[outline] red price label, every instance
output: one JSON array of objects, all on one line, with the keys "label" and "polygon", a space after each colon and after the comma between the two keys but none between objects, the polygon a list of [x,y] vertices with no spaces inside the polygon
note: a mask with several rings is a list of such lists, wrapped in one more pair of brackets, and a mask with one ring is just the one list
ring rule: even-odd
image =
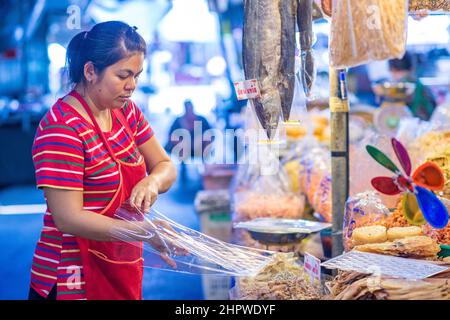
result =
[{"label": "red price label", "polygon": [[254,99],[260,97],[260,93],[257,81],[256,79],[250,79],[252,80],[248,80],[236,82],[235,81],[234,85],[238,100],[250,99]]},{"label": "red price label", "polygon": [[317,258],[310,254],[306,253],[304,255],[304,269],[309,276],[310,277],[310,281],[314,284],[314,280],[317,279],[320,284],[321,267],[321,263],[320,259]]}]

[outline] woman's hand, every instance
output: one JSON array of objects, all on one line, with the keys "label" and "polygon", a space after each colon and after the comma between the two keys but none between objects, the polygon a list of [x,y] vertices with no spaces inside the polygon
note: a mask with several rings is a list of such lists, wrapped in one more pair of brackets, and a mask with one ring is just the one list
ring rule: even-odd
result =
[{"label": "woman's hand", "polygon": [[141,210],[146,214],[157,198],[159,193],[159,184],[155,178],[150,175],[140,181],[133,189],[131,193],[129,201],[133,205]]},{"label": "woman's hand", "polygon": [[[175,236],[174,235],[174,234],[178,234],[176,230],[171,227],[170,224],[165,221],[157,219],[156,219],[152,221],[159,231],[165,233],[171,237]],[[169,242],[170,246],[171,245],[170,249],[172,253],[173,254],[177,256],[186,256],[190,253],[189,252],[183,248],[173,244],[172,242]]]},{"label": "woman's hand", "polygon": [[173,235],[177,233],[168,223],[162,220],[156,219],[150,223],[147,221],[144,222],[145,226],[143,229],[147,230],[153,235],[145,240],[151,246],[158,251],[160,256],[171,268],[176,269],[177,267],[176,262],[169,256],[186,256],[189,254],[188,251],[174,244],[168,239],[164,240],[161,237],[164,233],[171,236],[169,238],[173,237]]}]

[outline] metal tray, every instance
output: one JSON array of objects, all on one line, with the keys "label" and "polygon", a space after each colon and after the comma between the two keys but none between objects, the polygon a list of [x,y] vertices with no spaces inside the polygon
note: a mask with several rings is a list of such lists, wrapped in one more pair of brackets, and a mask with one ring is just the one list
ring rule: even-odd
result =
[{"label": "metal tray", "polygon": [[286,219],[264,218],[259,218],[250,221],[237,223],[234,227],[246,229],[255,240],[265,243],[280,244],[292,243],[301,241],[309,235],[331,227],[331,224],[306,220]]},{"label": "metal tray", "polygon": [[302,233],[269,233],[253,231],[248,230],[248,231],[253,239],[259,241],[263,243],[280,244],[286,244],[291,243],[298,242],[302,240],[308,236],[310,234]]},{"label": "metal tray", "polygon": [[287,219],[265,218],[258,218],[253,220],[244,222],[240,222],[234,225],[235,228],[243,228],[251,231],[267,233],[277,233],[281,234],[292,233],[314,233],[331,227],[331,224],[306,220],[298,219]]}]

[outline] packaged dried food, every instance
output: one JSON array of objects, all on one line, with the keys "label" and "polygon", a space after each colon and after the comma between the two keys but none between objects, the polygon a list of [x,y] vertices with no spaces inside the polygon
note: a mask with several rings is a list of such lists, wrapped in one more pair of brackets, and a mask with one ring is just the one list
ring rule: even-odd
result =
[{"label": "packaged dried food", "polygon": [[409,10],[412,11],[428,10],[435,11],[444,11],[449,12],[450,10],[450,1],[446,0],[409,0]]},{"label": "packaged dried food", "polygon": [[251,220],[255,218],[263,217],[284,218],[296,219],[302,217],[304,206],[304,200],[292,191],[292,186],[288,175],[276,155],[272,153],[269,147],[258,145],[260,146],[250,146],[248,162],[246,164],[239,167],[234,185],[233,202],[234,215],[233,219],[235,222]]},{"label": "packaged dried food", "polygon": [[328,150],[322,147],[316,147],[306,152],[300,161],[300,190],[305,194],[308,201],[315,211],[324,221],[331,222],[331,158]]},{"label": "packaged dried food", "polygon": [[[301,218],[304,212],[305,202],[304,196],[293,191],[290,179],[279,160],[269,149],[262,146],[250,146],[251,150],[248,153],[261,152],[256,156],[249,155],[249,161],[238,169],[238,173],[235,178],[233,194],[233,212],[232,219],[234,223],[244,221],[252,220],[256,218],[276,218],[297,219]],[[249,237],[246,230],[233,230],[234,241],[243,245],[250,245],[255,244],[252,242],[248,243]]]},{"label": "packaged dried food", "polygon": [[375,60],[382,60],[394,58],[400,58],[404,55],[406,44],[406,33],[408,6],[408,0],[332,0],[332,7],[331,29],[330,40],[330,65],[335,68],[341,69],[360,65]]},{"label": "packaged dried food", "polygon": [[378,193],[374,191],[367,191],[369,192],[360,193],[348,199],[346,203],[346,207],[344,215],[344,224],[343,228],[344,236],[344,249],[347,251],[351,250],[355,245],[355,244],[352,238],[353,232],[356,228],[371,226],[384,226],[389,215],[389,211],[380,198]]}]

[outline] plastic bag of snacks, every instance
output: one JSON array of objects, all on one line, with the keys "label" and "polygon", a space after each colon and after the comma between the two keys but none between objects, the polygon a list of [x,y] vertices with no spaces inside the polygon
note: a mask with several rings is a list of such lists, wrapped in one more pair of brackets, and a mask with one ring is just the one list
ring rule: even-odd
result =
[{"label": "plastic bag of snacks", "polygon": [[313,199],[313,207],[316,213],[323,221],[330,222],[332,221],[332,184],[331,171],[326,170],[322,176],[320,183],[318,188],[314,194]]},{"label": "plastic bag of snacks", "polygon": [[435,11],[450,11],[450,2],[447,0],[409,0],[409,10],[412,11],[428,10]]},{"label": "plastic bag of snacks", "polygon": [[[233,202],[232,206],[233,214],[232,219],[234,223],[267,217],[276,218],[299,219],[303,216],[305,202],[302,196],[293,192],[289,177],[277,157],[267,148],[263,146],[251,146],[248,161],[245,165],[240,166],[234,182],[234,186],[232,190],[233,198]],[[233,230],[233,234],[234,242],[245,245],[255,245],[255,243],[245,230]],[[256,151],[260,156],[255,158]]]},{"label": "plastic bag of snacks", "polygon": [[344,215],[344,224],[343,228],[344,238],[344,247],[345,251],[351,250],[354,246],[352,239],[353,229],[361,227],[379,225],[385,225],[386,221],[389,216],[389,210],[383,203],[377,192],[373,191],[369,191],[360,193],[348,199],[346,203],[346,207]]},{"label": "plastic bag of snacks", "polygon": [[300,173],[300,189],[306,196],[309,203],[322,220],[329,222],[331,221],[331,158],[328,150],[322,147],[317,147],[306,152],[300,161],[301,166]]},{"label": "plastic bag of snacks", "polygon": [[446,139],[450,132],[450,103],[437,107],[433,113],[429,121],[424,121],[417,118],[403,119],[400,122],[398,131],[396,137],[406,147],[407,147],[413,160],[417,157],[417,162],[422,163],[426,159],[422,157],[424,149],[427,153],[428,150],[434,151],[435,147],[440,147],[444,145],[436,142],[443,138]]},{"label": "plastic bag of snacks", "polygon": [[394,58],[400,58],[404,55],[406,43],[406,34],[408,6],[408,0],[332,0],[332,7],[331,31],[330,40],[330,66],[341,69],[360,65],[375,60],[382,60]]},{"label": "plastic bag of snacks", "polygon": [[308,154],[314,149],[320,147],[318,140],[311,136],[308,136],[292,144],[290,149],[282,161],[283,166],[290,178],[292,188],[295,193],[303,193],[304,189],[300,184],[300,173],[302,166],[301,162],[303,157]]},{"label": "plastic bag of snacks", "polygon": [[235,221],[245,221],[261,217],[284,218],[300,218],[303,213],[303,204],[300,198],[293,192],[289,177],[275,154],[271,152],[270,148],[263,145],[250,147],[248,161],[246,165],[240,168],[241,172],[239,173],[237,178],[243,181],[237,182],[237,186],[234,191],[234,205]]}]

